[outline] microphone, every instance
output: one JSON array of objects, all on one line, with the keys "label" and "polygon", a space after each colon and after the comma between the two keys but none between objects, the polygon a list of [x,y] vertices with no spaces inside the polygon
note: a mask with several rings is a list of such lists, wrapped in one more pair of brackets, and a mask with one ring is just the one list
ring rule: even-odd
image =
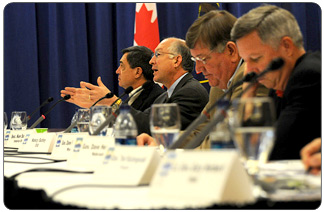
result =
[{"label": "microphone", "polygon": [[27,122],[31,119],[38,110],[46,105],[52,101],[53,101],[53,97],[50,97],[46,100],[37,108],[29,115],[28,114],[27,121]]},{"label": "microphone", "polygon": [[216,107],[220,100],[222,100],[231,92],[236,88],[241,85],[244,83],[242,82],[248,82],[254,79],[257,74],[254,72],[252,72],[250,73],[243,77],[244,78],[233,85],[226,91],[224,93],[219,99],[218,101],[217,101],[212,105],[207,110],[202,112],[187,128],[179,137],[177,141],[176,141],[167,148],[170,149],[174,149],[179,148],[182,143],[191,133],[193,131],[202,123],[206,121],[210,116],[210,111]]},{"label": "microphone", "polygon": [[134,89],[132,88],[134,87],[130,86],[126,88],[124,92],[125,93],[121,93],[123,94],[115,100],[110,106],[111,106],[115,105],[117,101],[121,99],[121,98],[127,94],[128,94]]},{"label": "microphone", "polygon": [[[116,113],[112,112],[112,114],[108,116],[106,120],[94,131],[93,135],[98,135],[103,128],[110,124],[110,122],[114,119],[112,118],[116,118],[119,110],[119,108],[114,112]],[[122,104],[125,104],[137,93],[141,91],[149,88],[151,83],[151,81],[148,81],[144,83],[141,88],[136,91],[136,92],[126,99],[124,103]],[[128,87],[125,92],[130,88],[134,89],[132,87]],[[132,91],[127,92],[129,93]],[[117,99],[115,102],[118,101]]]},{"label": "microphone", "polygon": [[38,119],[29,129],[33,129],[34,128],[41,122],[45,119],[47,114],[59,103],[66,100],[70,99],[72,97],[69,95],[67,95],[65,96],[58,101],[45,113],[41,115]]},{"label": "microphone", "polygon": [[[112,112],[112,113],[97,129],[92,135],[98,135],[102,129],[110,123],[114,117],[118,116],[116,115],[117,113]],[[130,85],[129,87],[125,89],[124,93],[115,101],[110,105],[112,106],[121,98],[127,94],[129,94],[133,89],[132,85],[131,87]],[[111,98],[114,94],[110,92],[111,93],[107,93],[105,96],[101,98],[90,107],[94,106],[100,101],[105,98]],[[71,131],[73,127],[75,127],[77,123],[77,120],[73,122],[67,129],[62,132],[65,133],[66,133]],[[137,93],[136,91],[135,93]],[[99,129],[101,130],[98,130]]]},{"label": "microphone", "polygon": [[107,93],[104,97],[102,97],[94,103],[91,107],[95,106],[97,103],[106,98],[111,98],[115,95],[111,92]]},{"label": "microphone", "polygon": [[[233,90],[245,82],[251,82],[242,93],[243,94],[251,88],[258,78],[263,76],[267,73],[281,68],[285,61],[281,58],[276,58],[270,62],[266,69],[259,74],[252,72],[244,76],[243,79],[236,83],[227,90],[207,111],[203,111],[194,121],[194,122],[187,127],[187,128],[181,135],[168,149],[175,149],[180,147],[183,142],[191,133],[194,130],[202,123],[207,120],[210,116],[209,112],[219,104],[224,101],[225,97]],[[194,148],[200,145],[205,137],[216,124],[224,119],[224,115],[226,111],[230,106],[232,104],[228,104],[228,105],[221,109],[222,110],[217,111],[215,116],[216,118],[206,125],[204,129],[192,140],[184,148]]]}]

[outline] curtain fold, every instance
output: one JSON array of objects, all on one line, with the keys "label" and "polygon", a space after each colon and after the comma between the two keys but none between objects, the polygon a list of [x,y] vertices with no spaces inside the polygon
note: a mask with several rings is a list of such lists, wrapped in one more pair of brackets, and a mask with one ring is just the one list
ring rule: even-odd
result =
[{"label": "curtain fold", "polygon": [[[118,95],[124,91],[118,85],[117,76],[115,72],[118,67],[122,49],[133,45],[134,33],[135,3],[10,3],[4,9],[4,69],[3,73],[4,93],[4,110],[8,115],[9,121],[13,110],[25,110],[29,114],[35,109],[46,99],[52,95],[54,102],[60,99],[60,90],[67,86],[79,87],[79,81],[86,81],[96,84],[99,75],[108,88]],[[157,3],[160,36],[160,40],[172,36],[184,39],[188,28],[198,16],[199,3]],[[306,50],[320,50],[321,44],[321,11],[318,5],[313,3],[276,3],[277,5],[289,10],[296,16],[304,36]],[[58,128],[67,128],[77,106],[64,102],[58,104],[42,123],[39,127]],[[238,17],[261,4],[255,3],[220,3],[220,9],[225,9]],[[45,107],[30,120],[29,126],[54,103]],[[201,75],[192,74],[198,79],[203,79]]]}]

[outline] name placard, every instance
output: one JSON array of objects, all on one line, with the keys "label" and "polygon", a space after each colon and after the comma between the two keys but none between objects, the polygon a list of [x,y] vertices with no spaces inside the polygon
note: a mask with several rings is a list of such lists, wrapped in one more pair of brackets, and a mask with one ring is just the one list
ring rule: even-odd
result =
[{"label": "name placard", "polygon": [[27,138],[32,134],[36,134],[36,131],[33,129],[29,130],[7,130],[5,131],[4,140],[4,147],[16,148],[20,148],[20,147],[25,139],[29,139]]},{"label": "name placard", "polygon": [[92,136],[86,135],[88,136],[77,137],[74,146],[73,151],[67,161],[69,167],[74,168],[72,167],[79,168],[84,168],[90,170],[94,170],[95,166],[100,165],[102,162],[104,158],[108,148],[113,147],[114,147],[115,143],[114,138],[109,136]]},{"label": "name placard", "polygon": [[57,135],[56,140],[54,143],[53,149],[51,154],[51,158],[53,159],[60,160],[64,160],[68,159],[68,158],[73,151],[75,143],[78,137],[82,136],[83,135],[88,136],[88,133],[60,133],[58,134]]},{"label": "name placard", "polygon": [[31,153],[29,152],[42,153],[51,153],[52,151],[53,145],[56,137],[56,133],[34,133],[29,136],[28,136],[23,140],[22,145],[18,148],[18,152],[26,152]]},{"label": "name placard", "polygon": [[218,150],[206,151],[187,150],[182,152],[174,151],[168,151],[161,162],[152,180],[150,188],[150,196],[161,198],[169,198],[176,199],[179,197],[207,201],[215,203],[241,203],[254,202],[255,200],[252,193],[252,184],[243,166],[239,160],[238,153],[230,150],[226,151],[216,151]]},{"label": "name placard", "polygon": [[155,147],[124,146],[117,146],[114,148],[110,148],[106,153],[105,158],[101,166],[98,166],[96,169],[93,177],[95,182],[112,185],[142,185],[149,184],[158,165],[160,160],[160,155],[158,151]]}]

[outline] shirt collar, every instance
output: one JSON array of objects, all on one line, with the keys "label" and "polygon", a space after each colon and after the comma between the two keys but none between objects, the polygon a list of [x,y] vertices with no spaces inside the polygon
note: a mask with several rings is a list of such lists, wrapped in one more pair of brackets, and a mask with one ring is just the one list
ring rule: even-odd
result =
[{"label": "shirt collar", "polygon": [[133,95],[136,91],[142,88],[142,86],[140,86],[137,88],[132,90],[129,94],[129,96]]},{"label": "shirt collar", "polygon": [[184,74],[175,81],[169,89],[167,89],[168,98],[170,98],[171,97],[173,92],[175,88],[184,76],[188,74],[189,73],[186,73]]},{"label": "shirt collar", "polygon": [[229,80],[227,84],[227,89],[223,89],[224,92],[229,88],[235,76],[243,62],[243,59],[240,59],[240,60],[233,75],[232,76]]}]

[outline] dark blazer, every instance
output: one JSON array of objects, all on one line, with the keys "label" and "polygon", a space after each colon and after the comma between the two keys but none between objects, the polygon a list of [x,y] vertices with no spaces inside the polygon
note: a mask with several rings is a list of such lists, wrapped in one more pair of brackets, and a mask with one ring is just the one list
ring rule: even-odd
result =
[{"label": "dark blazer", "polygon": [[[163,93],[155,100],[153,104],[166,103],[177,103],[180,109],[181,119],[181,130],[185,130],[188,125],[199,115],[207,103],[208,101],[208,92],[190,73],[182,78],[174,90],[170,98],[167,97],[167,92]],[[150,117],[151,108],[146,109],[144,112],[131,108],[131,113],[134,117],[137,125],[138,130],[138,134],[145,133],[151,134],[150,131],[149,117]]]},{"label": "dark blazer", "polygon": [[131,105],[134,109],[138,110],[143,111],[151,106],[157,97],[161,95],[161,94],[165,92],[159,85],[151,81],[147,86],[146,89],[145,88]]},{"label": "dark blazer", "polygon": [[270,95],[274,98],[277,109],[277,113],[276,140],[273,150],[270,156],[270,160],[295,159],[300,159],[300,149],[317,137],[321,137],[321,54],[317,52],[315,53],[307,53],[297,60],[295,67],[291,75],[286,87],[282,98],[276,96],[275,91],[271,91]]}]

